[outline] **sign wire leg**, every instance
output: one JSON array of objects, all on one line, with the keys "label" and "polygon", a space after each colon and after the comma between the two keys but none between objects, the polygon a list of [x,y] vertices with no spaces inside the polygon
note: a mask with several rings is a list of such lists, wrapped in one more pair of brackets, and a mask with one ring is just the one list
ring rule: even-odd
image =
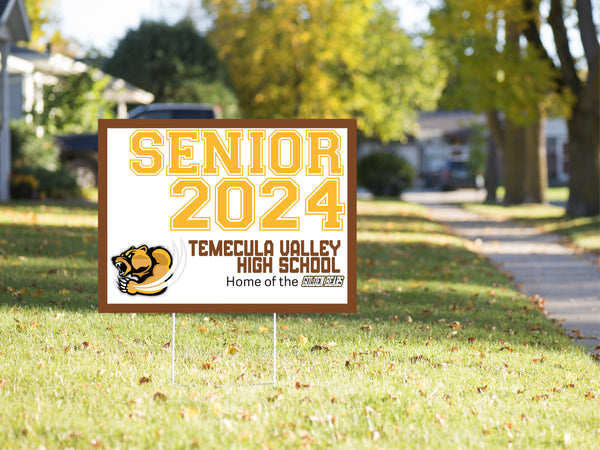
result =
[{"label": "sign wire leg", "polygon": [[277,339],[276,341],[277,330],[276,332],[277,326],[277,314],[273,312],[273,388],[275,388],[276,382],[276,345]]},{"label": "sign wire leg", "polygon": [[171,347],[172,351],[171,366],[171,383],[174,387],[175,371],[175,318],[176,314],[172,312],[172,332]]}]

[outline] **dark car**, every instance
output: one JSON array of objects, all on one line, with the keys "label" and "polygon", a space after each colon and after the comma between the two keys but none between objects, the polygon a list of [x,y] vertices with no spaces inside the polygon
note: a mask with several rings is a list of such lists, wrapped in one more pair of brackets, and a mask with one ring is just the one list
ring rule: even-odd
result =
[{"label": "dark car", "polygon": [[444,169],[441,174],[441,189],[446,191],[464,188],[473,188],[477,187],[475,176],[472,173],[466,161],[456,160],[449,160],[446,164]]},{"label": "dark car", "polygon": [[220,109],[212,105],[200,104],[172,103],[153,103],[155,104],[144,105],[134,108],[129,114],[129,118],[142,119],[209,119],[220,118]]},{"label": "dark car", "polygon": [[[97,187],[98,167],[98,136],[95,132],[86,134],[56,136],[55,140],[60,150],[61,160],[65,166],[76,178],[81,187]],[[129,113],[128,118],[133,119],[213,119],[221,117],[219,106],[200,104],[172,103],[155,103],[137,107]]]}]

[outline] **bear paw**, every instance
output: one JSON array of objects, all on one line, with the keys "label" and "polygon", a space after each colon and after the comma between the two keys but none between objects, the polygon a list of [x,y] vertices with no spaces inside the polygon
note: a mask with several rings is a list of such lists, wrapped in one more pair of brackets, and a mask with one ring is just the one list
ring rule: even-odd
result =
[{"label": "bear paw", "polygon": [[122,277],[119,277],[118,280],[118,286],[120,291],[124,293],[127,293],[127,286],[130,280],[126,278]]}]

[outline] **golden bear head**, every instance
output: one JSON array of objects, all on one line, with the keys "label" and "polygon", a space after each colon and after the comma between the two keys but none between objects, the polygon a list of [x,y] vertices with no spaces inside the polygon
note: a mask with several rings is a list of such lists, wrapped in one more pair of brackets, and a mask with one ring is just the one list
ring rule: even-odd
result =
[{"label": "golden bear head", "polygon": [[119,272],[119,276],[136,276],[140,278],[149,273],[154,263],[148,252],[148,247],[144,245],[138,248],[132,247],[118,256],[112,258],[112,262]]}]

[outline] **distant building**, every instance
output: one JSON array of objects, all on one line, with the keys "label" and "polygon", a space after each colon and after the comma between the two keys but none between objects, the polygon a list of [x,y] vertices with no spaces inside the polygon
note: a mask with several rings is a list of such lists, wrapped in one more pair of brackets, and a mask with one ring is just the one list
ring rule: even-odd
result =
[{"label": "distant building", "polygon": [[[406,143],[392,142],[385,144],[375,140],[363,140],[358,143],[358,159],[376,149],[385,149],[396,152],[407,160],[415,169],[418,177],[417,184],[426,187],[435,187],[439,182],[440,175],[448,160],[453,159],[467,160],[470,153],[470,138],[473,125],[486,125],[486,119],[485,114],[468,111],[434,111],[420,114],[418,121],[420,130],[416,136],[409,136]],[[568,156],[565,151],[568,138],[566,122],[563,118],[552,118],[546,120],[546,140],[549,182],[553,184],[565,184],[568,180]],[[490,137],[488,145],[494,145]],[[498,166],[501,171],[502,164],[500,160]]]}]

